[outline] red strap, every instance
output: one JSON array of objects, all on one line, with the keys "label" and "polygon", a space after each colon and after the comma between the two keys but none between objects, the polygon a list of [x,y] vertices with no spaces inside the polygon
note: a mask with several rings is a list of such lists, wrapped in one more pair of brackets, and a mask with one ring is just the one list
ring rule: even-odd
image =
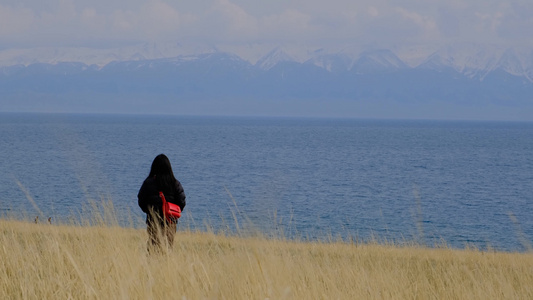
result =
[{"label": "red strap", "polygon": [[160,190],[159,195],[163,202],[163,206],[166,202],[166,200],[164,195],[162,191],[161,192]]},{"label": "red strap", "polygon": [[160,190],[159,195],[162,201],[162,205],[163,217],[166,219],[168,219],[166,209],[167,211],[167,204],[166,199],[163,192],[161,191]]}]

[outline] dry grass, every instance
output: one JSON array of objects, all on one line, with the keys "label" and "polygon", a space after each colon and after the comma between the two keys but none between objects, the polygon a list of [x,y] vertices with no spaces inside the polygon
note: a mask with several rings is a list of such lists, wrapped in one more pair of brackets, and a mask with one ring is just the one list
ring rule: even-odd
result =
[{"label": "dry grass", "polygon": [[369,244],[355,245],[338,242],[323,243],[315,242],[299,242],[257,237],[234,237],[210,233],[178,232],[174,249],[162,254],[150,255],[146,252],[146,234],[144,230],[105,226],[82,226],[39,224],[10,220],[0,220],[0,299],[268,299],[533,299],[533,253],[501,253],[470,250],[434,249]]}]

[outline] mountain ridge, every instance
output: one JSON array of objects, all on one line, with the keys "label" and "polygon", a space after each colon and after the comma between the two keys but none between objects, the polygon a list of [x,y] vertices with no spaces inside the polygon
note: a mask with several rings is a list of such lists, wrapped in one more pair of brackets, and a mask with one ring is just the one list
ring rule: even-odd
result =
[{"label": "mountain ridge", "polygon": [[326,50],[322,48],[315,50],[308,49],[304,51],[300,49],[299,54],[284,47],[278,46],[263,51],[256,60],[249,55],[214,46],[183,45],[179,43],[165,44],[148,44],[114,49],[65,48],[43,48],[17,50],[11,49],[0,51],[0,67],[7,67],[15,65],[29,65],[39,63],[57,64],[67,62],[83,63],[89,66],[94,65],[102,68],[111,63],[127,61],[148,61],[165,59],[178,60],[193,60],[205,54],[224,53],[233,55],[261,69],[267,70],[284,61],[313,64],[325,69],[330,72],[348,71],[355,67],[361,69],[379,69],[388,70],[396,68],[427,68],[440,69],[451,68],[462,74],[481,80],[489,73],[497,69],[502,69],[506,72],[516,76],[523,76],[533,83],[533,49],[522,49],[519,56],[514,48],[496,47],[486,47],[479,45],[454,46],[450,45],[439,48],[426,56],[422,53],[418,54],[420,63],[413,65],[406,63],[399,51],[383,48]]},{"label": "mountain ridge", "polygon": [[0,108],[5,111],[32,110],[71,111],[118,111],[145,112],[160,109],[155,112],[186,111],[193,113],[231,113],[235,110],[258,113],[285,114],[300,114],[307,110],[314,114],[374,114],[391,109],[407,114],[426,106],[426,112],[435,109],[432,105],[442,105],[439,109],[453,115],[465,110],[474,115],[483,107],[496,116],[502,112],[525,115],[524,119],[533,119],[533,82],[529,74],[533,73],[526,60],[515,51],[502,51],[500,57],[487,53],[457,56],[453,51],[437,51],[416,66],[408,65],[390,49],[365,50],[354,56],[344,52],[316,51],[309,54],[311,58],[297,57],[279,47],[254,62],[243,59],[240,55],[212,48],[201,53],[188,53],[175,56],[151,59],[115,60],[102,66],[79,62],[35,63],[0,67]]}]

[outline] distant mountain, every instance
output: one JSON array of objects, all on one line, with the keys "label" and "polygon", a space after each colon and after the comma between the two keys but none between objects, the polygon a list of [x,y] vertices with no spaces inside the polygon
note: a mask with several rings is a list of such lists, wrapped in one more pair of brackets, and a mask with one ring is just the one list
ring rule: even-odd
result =
[{"label": "distant mountain", "polygon": [[[270,49],[263,47],[237,47],[211,46],[175,43],[146,43],[112,49],[72,48],[56,48],[10,49],[0,51],[0,67],[7,67],[15,65],[22,65],[26,66],[37,63],[54,64],[69,62],[95,65],[102,68],[110,63],[136,61],[146,61],[164,59],[190,59],[204,54],[223,53],[232,53],[260,69],[267,70],[282,62],[292,62],[312,64],[332,72],[352,70],[360,73],[389,71],[395,69],[409,69],[402,56],[406,54],[401,51],[401,56],[388,49],[359,50],[340,49],[336,51],[322,48],[317,50],[307,49],[296,50],[278,46]],[[518,51],[499,46],[491,46],[475,44],[447,45],[424,57],[424,51],[410,51],[414,53],[419,53],[421,63],[414,65],[410,64],[412,68],[440,70],[450,68],[471,78],[483,79],[487,74],[496,69],[501,69],[510,74],[517,76],[524,76],[531,78],[533,67],[533,49],[522,49]],[[413,57],[404,57],[410,61]],[[232,50],[223,50],[225,47]]]},{"label": "distant mountain", "polygon": [[368,73],[376,73],[385,72],[396,71],[407,68],[407,65],[397,57],[394,53],[389,50],[376,50],[374,51],[367,51],[361,54],[358,60],[353,64],[352,69],[356,72],[363,74]]},{"label": "distant mountain", "polygon": [[512,49],[508,49],[502,56],[498,62],[495,69],[499,69],[509,74],[516,76],[524,76],[525,74],[525,68],[520,61]]},{"label": "distant mountain", "polygon": [[[466,50],[459,47],[445,47],[431,54],[417,66],[409,66],[391,50],[385,49],[366,50],[356,54],[345,51],[329,52],[324,50],[308,51],[307,56],[296,59],[281,47],[274,48],[254,62],[244,59],[240,56],[211,47],[198,50],[186,49],[178,45],[165,50],[148,46],[115,56],[103,52],[101,57],[106,59],[117,58],[104,64],[77,62],[61,62],[53,58],[50,63],[35,62],[23,53],[16,57],[18,64],[0,67],[0,106],[5,110],[17,106],[14,99],[28,107],[47,104],[68,107],[78,101],[88,101],[95,106],[113,103],[118,107],[133,108],[141,102],[145,106],[152,102],[163,103],[212,99],[219,101],[239,101],[239,105],[245,106],[254,101],[326,101],[333,100],[357,102],[362,101],[391,101],[395,103],[414,105],[426,101],[436,101],[471,106],[482,105],[533,106],[533,51],[506,49],[491,50],[480,47],[472,47]],[[0,53],[0,58],[5,63],[6,53]],[[64,52],[58,51],[58,57],[66,57]],[[178,55],[167,57],[167,53],[177,53],[181,51]]]},{"label": "distant mountain", "polygon": [[345,53],[338,53],[334,54],[326,53],[322,53],[322,51],[315,51],[311,57],[305,63],[314,65],[324,69],[330,72],[334,72],[334,73],[347,71],[351,69],[354,61],[352,57]]},{"label": "distant mountain", "polygon": [[268,70],[272,68],[278,64],[284,62],[291,62],[295,61],[290,55],[284,52],[281,48],[277,47],[267,54],[260,59],[259,60],[255,65],[261,69],[266,70]]},{"label": "distant mountain", "polygon": [[26,49],[9,49],[0,51],[0,66],[10,66],[19,64],[26,65],[37,63],[42,63],[55,64],[61,62],[81,62],[90,65],[104,66],[111,62],[118,61],[127,61],[148,60],[174,57],[179,56],[194,55],[202,53],[210,53],[217,52],[216,48],[209,46],[189,44],[185,45],[180,43],[144,43],[137,45],[125,46],[118,48],[106,49],[78,47],[80,48],[55,48],[45,47]]},{"label": "distant mountain", "polygon": [[416,68],[436,70],[452,69],[470,78],[474,78],[481,81],[488,75],[493,72],[500,70],[511,75],[519,77],[523,77],[532,82],[531,78],[528,74],[533,70],[533,49],[526,51],[520,56],[512,49],[497,48],[491,49],[477,45],[466,48],[448,46],[441,49],[430,56]]}]

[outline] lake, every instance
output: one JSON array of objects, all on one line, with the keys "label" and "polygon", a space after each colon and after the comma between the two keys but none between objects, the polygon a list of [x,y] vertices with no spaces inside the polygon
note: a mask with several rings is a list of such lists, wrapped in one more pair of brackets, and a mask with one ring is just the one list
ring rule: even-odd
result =
[{"label": "lake", "polygon": [[509,251],[523,251],[530,248],[533,235],[533,123],[440,121],[367,120],[276,118],[212,117],[134,115],[36,114],[0,113],[0,213],[5,216],[50,217],[54,220],[85,214],[80,208],[103,199],[112,201],[122,226],[143,227],[144,215],[137,205],[137,193],[156,154],[165,153],[172,163],[175,175],[183,185],[188,198],[179,229],[233,231],[243,226],[292,238],[317,239],[339,238],[367,241],[373,238],[397,242],[414,241],[431,246],[444,243],[452,247],[462,248],[469,246]]}]

